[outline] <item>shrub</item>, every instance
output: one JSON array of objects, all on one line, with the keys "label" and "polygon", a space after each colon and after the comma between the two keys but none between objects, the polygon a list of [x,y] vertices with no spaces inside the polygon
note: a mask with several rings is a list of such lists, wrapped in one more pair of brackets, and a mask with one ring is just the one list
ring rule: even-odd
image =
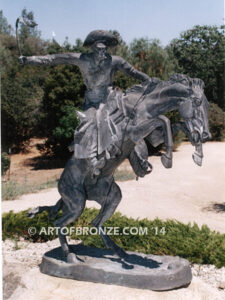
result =
[{"label": "shrub", "polygon": [[[104,223],[106,227],[118,227],[121,234],[124,227],[146,227],[149,232],[145,235],[117,235],[111,237],[115,242],[126,250],[143,252],[158,255],[178,255],[187,259],[192,263],[213,264],[218,267],[225,266],[225,234],[221,234],[211,230],[204,224],[200,229],[197,224],[192,225],[188,224],[186,225],[180,222],[172,220],[163,221],[159,219],[149,220],[147,219],[137,220],[123,216],[119,213],[117,213]],[[3,214],[2,221],[3,221],[2,232],[3,239],[24,237],[24,238],[34,242],[51,240],[56,238],[56,234],[52,235],[38,234],[42,227],[52,226],[52,223],[48,221],[47,213],[43,213],[32,219],[26,218],[26,211],[15,213],[11,212]],[[85,209],[82,215],[74,225],[79,227],[90,226],[91,222],[96,216],[98,212],[96,209]],[[81,235],[77,236],[73,234],[72,238],[77,239],[82,239],[85,245],[97,247],[105,247],[99,236],[95,235]],[[35,227],[37,233],[31,236],[28,234],[28,227]]]},{"label": "shrub", "polygon": [[5,175],[5,174],[9,168],[10,166],[10,158],[8,154],[4,152],[1,155],[1,175]]},{"label": "shrub", "polygon": [[222,141],[225,137],[225,114],[223,111],[218,105],[214,103],[210,103],[209,114],[209,123],[210,131],[212,135],[212,140],[218,141]]},{"label": "shrub", "polygon": [[205,25],[201,26],[197,25],[192,28],[181,33],[180,37],[171,41],[171,42],[167,48],[170,58],[170,59],[174,59],[176,72],[186,74],[193,78],[201,78],[205,84],[205,94],[208,100],[212,101],[219,105],[224,111],[225,107],[225,71],[224,66],[225,58],[224,54],[225,42],[225,26],[209,26]]}]

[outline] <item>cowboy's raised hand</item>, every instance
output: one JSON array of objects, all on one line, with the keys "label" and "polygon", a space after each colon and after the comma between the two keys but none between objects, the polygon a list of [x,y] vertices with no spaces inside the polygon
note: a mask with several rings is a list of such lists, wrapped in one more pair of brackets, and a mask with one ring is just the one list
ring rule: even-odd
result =
[{"label": "cowboy's raised hand", "polygon": [[26,57],[24,56],[20,56],[18,59],[20,65],[24,65],[26,61]]}]

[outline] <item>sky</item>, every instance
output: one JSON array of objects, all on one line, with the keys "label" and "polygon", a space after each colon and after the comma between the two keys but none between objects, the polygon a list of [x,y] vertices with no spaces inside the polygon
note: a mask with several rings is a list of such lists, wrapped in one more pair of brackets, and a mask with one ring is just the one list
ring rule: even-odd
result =
[{"label": "sky", "polygon": [[160,40],[164,47],[173,39],[179,37],[180,33],[191,28],[196,25],[223,25],[225,21],[224,16],[225,10],[224,6],[225,0],[40,0],[0,0],[0,8],[10,24],[14,26],[16,20],[21,14],[22,9],[25,8],[29,11],[33,11],[35,19],[38,24],[38,28],[41,32],[42,39],[52,39],[53,33],[56,39],[61,45],[67,36],[70,43],[74,44],[77,38],[84,40],[88,33],[95,29],[113,30],[117,30],[128,44],[135,38],[140,38],[142,37],[151,39],[156,38]]}]

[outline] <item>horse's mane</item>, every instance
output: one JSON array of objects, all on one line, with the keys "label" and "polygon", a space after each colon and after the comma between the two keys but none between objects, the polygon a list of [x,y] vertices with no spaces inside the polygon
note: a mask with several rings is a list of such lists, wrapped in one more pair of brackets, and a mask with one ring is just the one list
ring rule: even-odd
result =
[{"label": "horse's mane", "polygon": [[[190,91],[196,87],[200,87],[203,92],[204,92],[204,88],[205,86],[203,80],[202,80],[198,78],[190,78],[188,75],[175,73],[175,74],[171,75],[169,79],[167,80],[161,80],[157,78],[151,78],[151,83],[150,81],[147,85],[145,84],[141,84],[135,85],[131,87],[126,90],[124,95],[123,96],[123,104],[127,113],[127,115],[129,115],[137,105],[141,103],[145,96],[149,95],[149,97],[152,92],[154,96],[154,91],[160,90],[168,86],[168,87],[176,83],[179,83],[183,85],[187,88],[191,90]],[[207,98],[204,95],[203,97],[207,108],[209,106]]]},{"label": "horse's mane", "polygon": [[[198,78],[191,78],[188,76],[184,74],[173,74],[169,79],[169,81],[173,83],[175,82],[179,82],[185,85],[187,85],[191,88],[198,86],[204,91],[205,86],[204,81]],[[205,108],[204,109],[208,110],[209,106],[209,103],[204,93],[203,92],[202,100],[204,99]]]},{"label": "horse's mane", "polygon": [[196,86],[200,86],[203,90],[205,86],[204,81],[198,78],[190,78],[188,75],[175,73],[176,74],[171,75],[169,79],[169,82],[174,83],[174,82],[178,82],[184,84],[191,86],[189,87]]}]

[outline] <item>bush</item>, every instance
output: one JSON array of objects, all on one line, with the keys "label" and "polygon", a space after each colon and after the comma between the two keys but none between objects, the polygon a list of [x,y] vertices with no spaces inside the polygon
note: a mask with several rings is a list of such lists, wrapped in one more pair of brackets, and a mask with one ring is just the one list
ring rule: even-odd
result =
[{"label": "bush", "polygon": [[[180,222],[172,220],[163,221],[159,219],[150,220],[146,219],[138,220],[124,216],[117,212],[112,218],[105,222],[105,227],[118,227],[121,234],[124,227],[146,227],[149,232],[145,235],[118,235],[111,237],[115,242],[125,250],[136,251],[158,255],[178,255],[187,259],[192,263],[213,264],[218,267],[225,266],[225,234],[221,234],[211,230],[204,224],[200,229],[196,223],[192,227],[190,224],[186,225]],[[51,222],[49,224],[47,213],[43,213],[32,219],[26,218],[26,211],[15,213],[11,212],[3,214],[2,221],[3,221],[2,230],[3,239],[24,237],[24,238],[34,242],[51,240],[57,237],[56,234],[52,235],[38,234],[43,227],[53,226]],[[98,210],[94,209],[85,209],[82,215],[75,224],[78,227],[90,226],[92,220],[96,217]],[[82,239],[85,245],[97,247],[105,247],[99,236],[95,235],[81,235],[77,236],[74,234],[71,238],[78,239]],[[28,234],[28,227],[35,227],[37,233],[31,236]]]},{"label": "bush", "polygon": [[10,158],[8,154],[4,152],[1,155],[1,174],[2,176],[6,174],[4,173],[6,173],[10,166]]},{"label": "bush", "polygon": [[49,73],[45,80],[43,102],[43,109],[45,113],[43,120],[42,130],[47,138],[46,146],[46,153],[54,154],[59,158],[69,157],[71,153],[69,153],[68,148],[69,144],[73,141],[74,131],[78,125],[78,121],[75,110],[76,109],[81,110],[85,88],[79,70],[76,66],[59,66],[50,67]]},{"label": "bush", "polygon": [[212,140],[218,141],[222,141],[225,137],[225,114],[221,108],[216,104],[214,103],[210,103],[209,116],[209,123],[210,131],[212,135]]}]

